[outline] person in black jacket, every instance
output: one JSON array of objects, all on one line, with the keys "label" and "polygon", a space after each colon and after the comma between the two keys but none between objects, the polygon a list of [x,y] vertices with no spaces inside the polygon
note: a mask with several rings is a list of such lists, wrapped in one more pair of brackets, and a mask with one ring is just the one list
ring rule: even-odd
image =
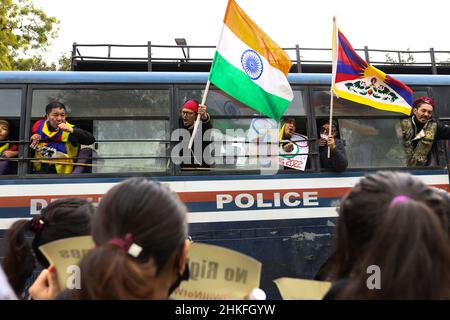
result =
[{"label": "person in black jacket", "polygon": [[183,159],[180,165],[184,170],[193,169],[201,167],[208,168],[208,165],[203,157],[203,151],[210,142],[206,141],[204,135],[206,131],[212,128],[210,116],[207,112],[207,106],[202,104],[195,100],[189,99],[183,103],[180,109],[179,127],[188,131],[189,133],[189,139],[192,135],[197,115],[200,115],[201,126],[196,134],[196,139],[200,139],[202,143],[201,155],[199,151],[196,152],[196,144],[194,141],[192,151],[188,151],[184,150],[184,152],[189,152],[190,156],[187,157],[183,156]]},{"label": "person in black jacket", "polygon": [[[320,131],[319,148],[321,167],[324,168],[331,169],[334,171],[340,172],[346,170],[348,165],[348,161],[346,155],[345,148],[343,142],[337,138],[337,126],[333,121],[331,135],[329,135],[329,127],[330,123],[327,119],[322,125]],[[330,158],[328,158],[328,146],[330,149]]]},{"label": "person in black jacket", "polygon": [[67,122],[66,117],[67,112],[64,104],[57,102],[52,102],[47,105],[45,110],[46,114],[44,118],[39,120],[33,125],[32,130],[31,143],[30,147],[35,150],[34,157],[40,160],[34,163],[34,169],[36,173],[56,173],[63,174],[72,173],[74,166],[71,164],[75,162],[81,144],[86,145],[94,144],[95,140],[94,136],[89,132],[75,126]]},{"label": "person in black jacket", "polygon": [[434,161],[432,154],[437,140],[445,140],[450,139],[450,127],[437,122],[436,120],[432,118],[435,105],[435,103],[433,99],[426,97],[420,97],[414,101],[412,111],[412,116],[401,121],[401,126],[404,142],[405,153],[406,153],[408,166],[423,166],[436,165],[438,161]]}]

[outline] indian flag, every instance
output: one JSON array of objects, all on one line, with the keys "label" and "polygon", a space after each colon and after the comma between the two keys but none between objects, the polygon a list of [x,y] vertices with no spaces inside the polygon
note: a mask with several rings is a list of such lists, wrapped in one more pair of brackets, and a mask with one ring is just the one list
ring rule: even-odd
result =
[{"label": "indian flag", "polygon": [[293,93],[286,77],[292,65],[289,56],[258,27],[233,0],[229,0],[224,20],[224,24],[221,36],[208,79],[219,88],[234,98],[265,115],[278,121],[293,99]]}]

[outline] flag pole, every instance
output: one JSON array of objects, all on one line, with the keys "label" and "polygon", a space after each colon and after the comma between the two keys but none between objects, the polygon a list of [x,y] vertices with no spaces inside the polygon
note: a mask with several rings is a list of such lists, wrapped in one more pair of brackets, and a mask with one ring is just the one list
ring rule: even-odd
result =
[{"label": "flag pole", "polygon": [[[192,150],[192,146],[197,130],[198,132],[198,127],[201,120],[199,115],[197,115],[197,118],[194,124],[193,132],[188,145],[189,150]],[[202,98],[202,100],[201,104],[203,105],[205,104],[209,89],[210,85],[210,81],[209,78],[208,78]],[[224,18],[224,21],[230,6],[233,0],[228,0]],[[223,25],[222,28],[221,35],[219,39],[219,43],[216,47],[216,51],[219,46],[222,38],[224,27]],[[213,67],[214,63],[214,58],[210,69],[210,71]]]},{"label": "flag pole", "polygon": [[[191,151],[194,139],[194,138],[198,130],[198,127],[201,120],[201,116],[202,115],[198,114],[195,122],[194,125],[193,131],[188,145],[189,151],[190,149]],[[205,104],[209,89],[210,85],[210,81],[208,80],[205,87],[202,98],[201,103],[203,105]]]},{"label": "flag pole", "polygon": [[[330,92],[330,106],[329,127],[329,131],[328,135],[329,137],[332,133],[332,118],[333,114],[334,96],[334,90],[336,73],[337,65],[337,56],[338,52],[337,47],[338,42],[337,41],[337,35],[338,35],[336,23],[336,18],[337,17],[333,16],[333,20],[332,43],[332,76]],[[328,147],[328,152],[327,157],[330,158],[331,150],[329,146]]]}]

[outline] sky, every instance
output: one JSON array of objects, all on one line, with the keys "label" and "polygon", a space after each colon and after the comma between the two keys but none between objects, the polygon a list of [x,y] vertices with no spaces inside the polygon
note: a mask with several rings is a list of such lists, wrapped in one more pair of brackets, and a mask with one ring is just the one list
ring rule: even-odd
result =
[{"label": "sky", "polygon": [[[293,47],[297,44],[301,47],[331,48],[332,17],[336,16],[339,27],[354,48],[359,49],[367,46],[371,49],[410,50],[429,50],[430,46],[437,50],[450,50],[450,22],[446,2],[441,0],[414,1],[393,0],[360,1],[354,0],[236,0],[246,13],[281,47]],[[64,52],[70,52],[73,42],[88,44],[108,43],[119,44],[145,44],[150,40],[152,44],[167,45],[175,45],[174,38],[186,38],[188,45],[217,45],[221,32],[227,0],[79,0],[75,1],[63,0],[33,0],[35,5],[44,9],[47,14],[57,17],[60,21],[59,37],[55,40],[46,56],[47,60],[54,61]],[[126,52],[116,48],[112,55],[142,56],[146,51]],[[192,55],[208,55],[212,59],[212,53],[190,51]],[[417,56],[416,62],[429,59],[427,54]],[[86,50],[81,54],[95,54]],[[104,50],[96,54],[107,54]],[[447,53],[444,59],[450,57]]]}]

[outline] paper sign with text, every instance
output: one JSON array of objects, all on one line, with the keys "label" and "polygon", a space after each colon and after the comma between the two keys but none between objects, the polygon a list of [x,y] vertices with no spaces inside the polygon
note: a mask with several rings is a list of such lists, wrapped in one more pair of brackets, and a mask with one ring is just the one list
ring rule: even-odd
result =
[{"label": "paper sign with text", "polygon": [[61,289],[65,289],[67,286],[67,280],[69,276],[73,276],[73,270],[71,266],[76,266],[84,255],[96,246],[91,236],[81,236],[79,237],[75,237],[67,238],[51,242],[41,246],[39,248],[51,265],[56,266],[58,281]]},{"label": "paper sign with text", "polygon": [[321,300],[331,287],[331,282],[299,279],[283,277],[274,280],[279,290],[283,300]]},{"label": "paper sign with text", "polygon": [[243,299],[255,288],[259,288],[261,271],[261,263],[258,261],[248,256],[232,250],[217,246],[199,243],[192,243],[188,262],[190,274],[189,280],[181,283],[180,287],[175,290],[171,297],[176,300],[218,300]]},{"label": "paper sign with text", "polygon": [[288,152],[284,151],[282,147],[280,147],[280,155],[278,159],[280,165],[298,170],[304,171],[307,163],[309,148],[308,141],[306,136],[298,134],[294,134],[289,140],[293,145],[292,151]]}]

